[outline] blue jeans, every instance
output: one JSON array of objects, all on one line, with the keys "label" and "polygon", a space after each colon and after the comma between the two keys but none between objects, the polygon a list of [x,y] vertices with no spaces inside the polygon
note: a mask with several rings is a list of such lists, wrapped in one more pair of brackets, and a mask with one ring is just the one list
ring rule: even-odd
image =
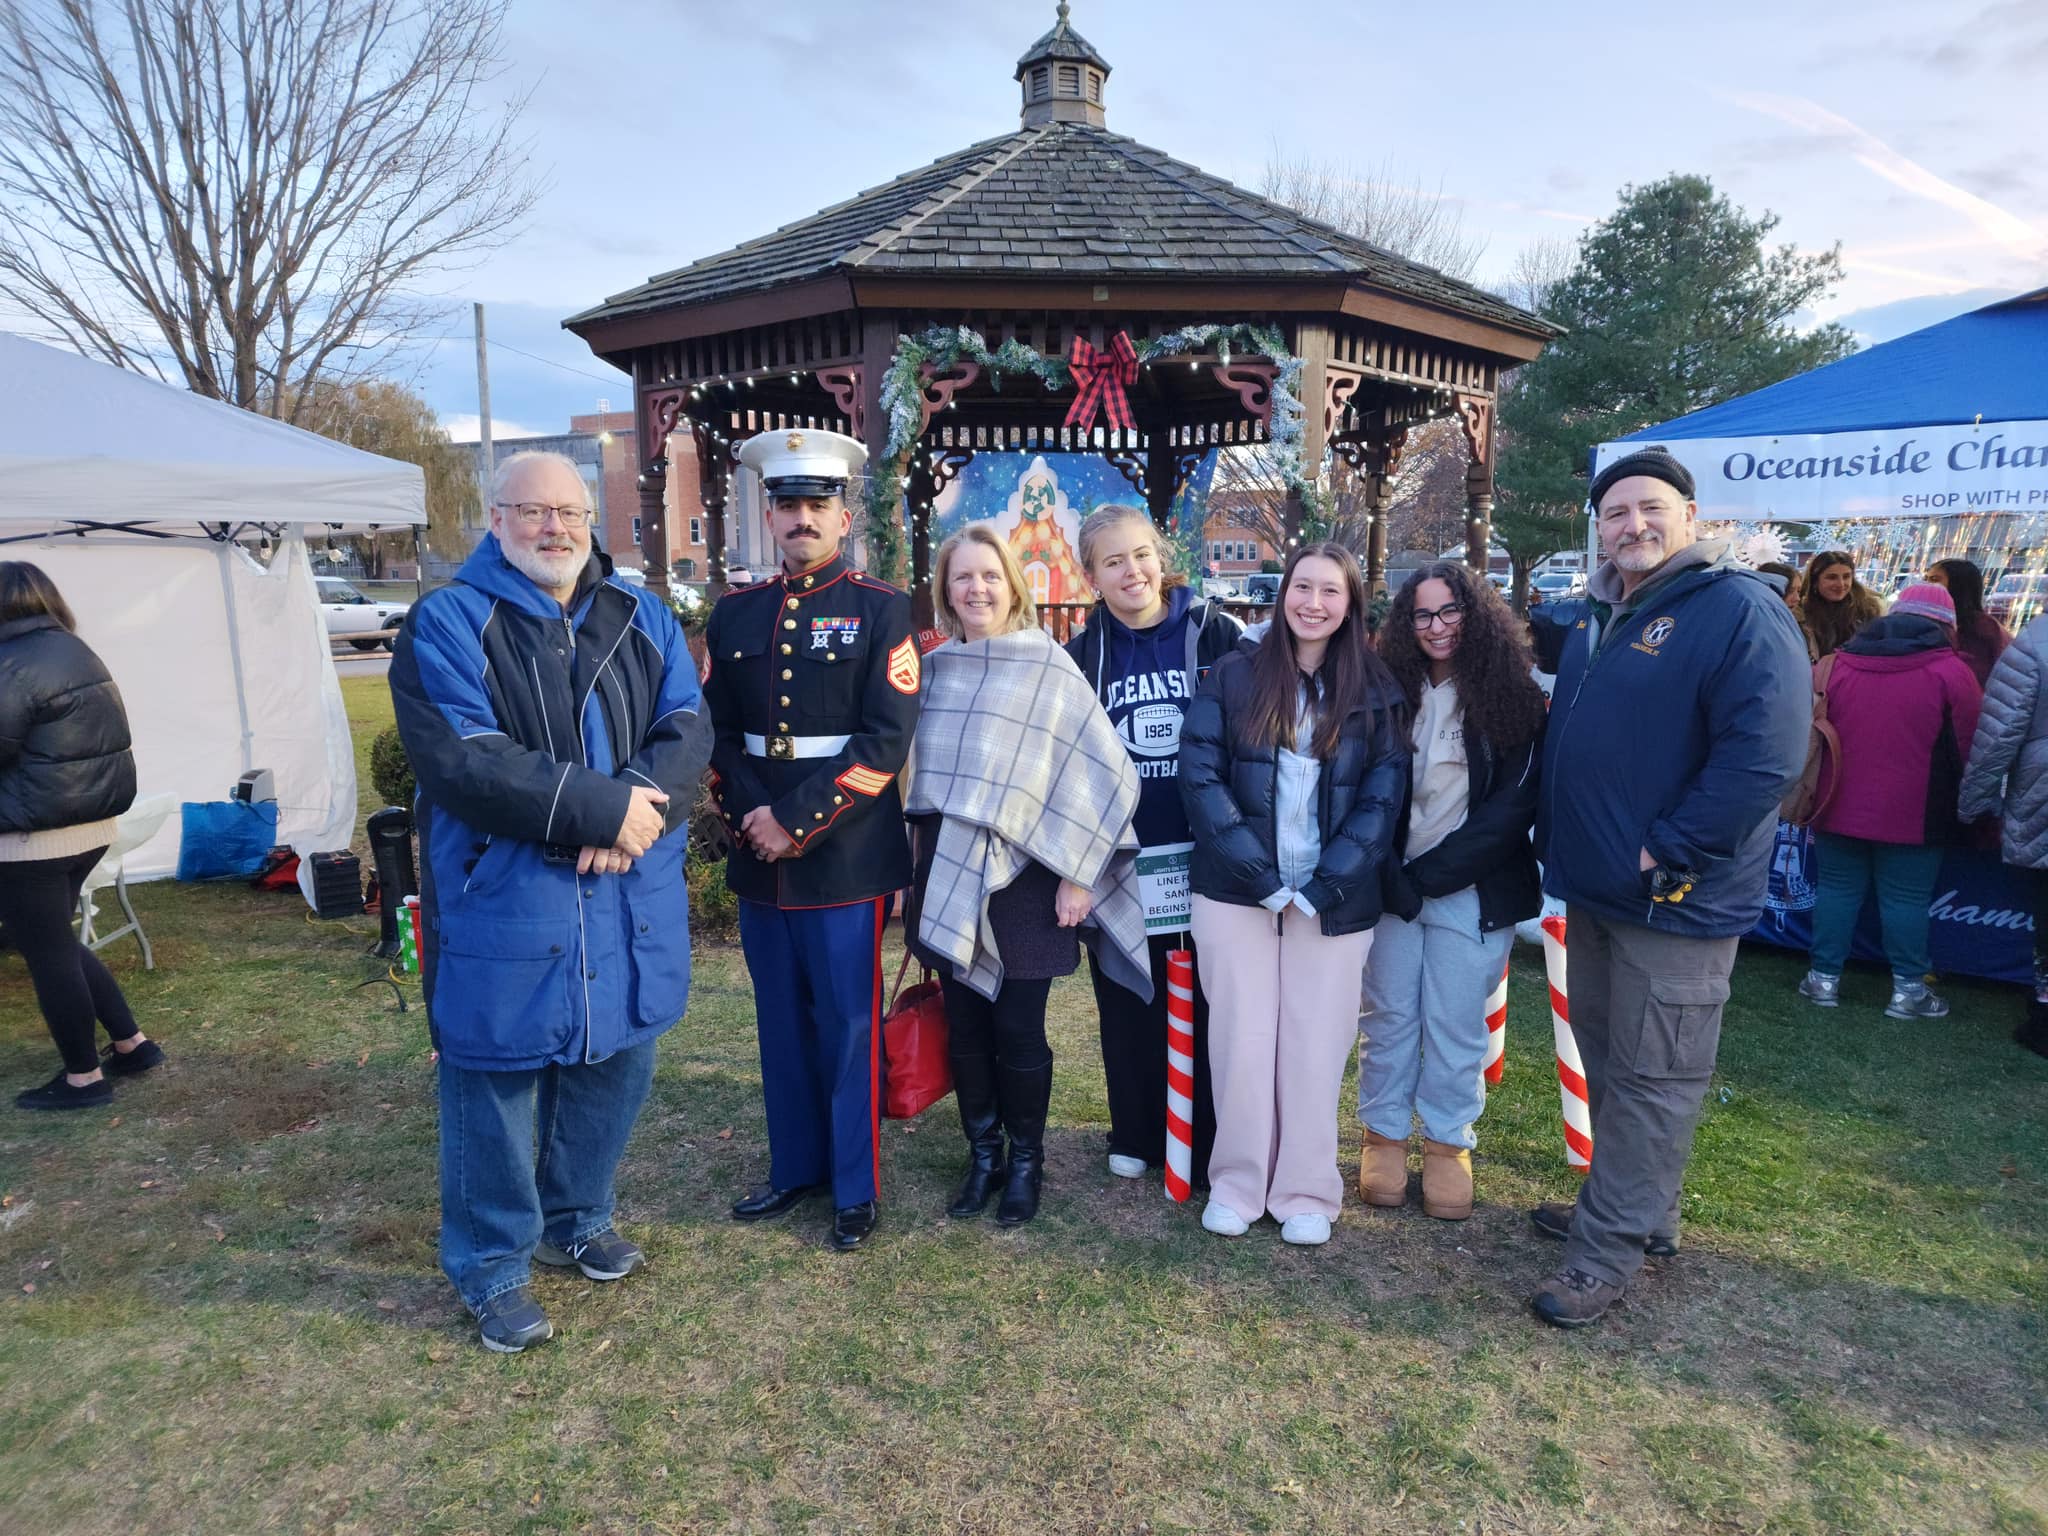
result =
[{"label": "blue jeans", "polygon": [[1358,1115],[1362,1125],[1383,1136],[1406,1141],[1417,1116],[1428,1140],[1468,1149],[1477,1145],[1473,1125],[1485,1108],[1486,1001],[1501,977],[1514,936],[1512,928],[1481,935],[1477,889],[1469,888],[1446,897],[1426,900],[1414,923],[1385,915],[1375,929],[1364,980],[1366,1010],[1360,1021]]},{"label": "blue jeans", "polygon": [[1896,982],[1921,984],[1932,966],[1928,948],[1929,910],[1944,851],[1940,846],[1893,844],[1820,832],[1815,835],[1818,867],[1810,965],[1814,971],[1838,977],[1844,969],[1867,892],[1875,881],[1883,948]]},{"label": "blue jeans", "polygon": [[498,1072],[439,1064],[441,1232],[440,1251],[443,1270],[472,1311],[493,1297],[528,1283],[533,1250],[543,1238],[561,1248],[612,1226],[615,1170],[652,1081],[656,1041],[651,1040],[595,1063]]}]

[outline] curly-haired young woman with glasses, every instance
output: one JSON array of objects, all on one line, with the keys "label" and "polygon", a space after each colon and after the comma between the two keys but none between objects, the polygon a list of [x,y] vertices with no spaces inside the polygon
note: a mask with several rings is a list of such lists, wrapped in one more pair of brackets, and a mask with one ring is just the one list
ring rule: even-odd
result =
[{"label": "curly-haired young woman with glasses", "polygon": [[1396,596],[1379,633],[1380,654],[1414,711],[1409,790],[1389,862],[1385,904],[1365,970],[1366,1011],[1361,1021],[1358,1115],[1367,1132],[1359,1179],[1361,1195],[1372,1205],[1397,1207],[1406,1203],[1411,1127],[1419,1118],[1424,1138],[1422,1201],[1425,1215],[1462,1220],[1472,1212],[1474,1125],[1484,1108],[1485,1003],[1505,966],[1515,924],[1541,910],[1540,882],[1529,836],[1536,812],[1545,705],[1523,628],[1489,581],[1460,564],[1440,561],[1415,571]]}]

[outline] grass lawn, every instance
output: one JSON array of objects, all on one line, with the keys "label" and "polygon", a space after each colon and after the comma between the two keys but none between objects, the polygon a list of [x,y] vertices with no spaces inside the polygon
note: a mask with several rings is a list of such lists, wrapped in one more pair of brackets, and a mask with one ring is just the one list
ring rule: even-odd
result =
[{"label": "grass lawn", "polygon": [[[622,1226],[649,1250],[649,1270],[616,1287],[541,1275],[558,1339],[517,1359],[485,1354],[437,1269],[433,1076],[420,1012],[399,1013],[362,952],[374,923],[314,924],[296,899],[157,883],[137,893],[159,966],[144,974],[130,946],[109,955],[170,1067],[118,1090],[113,1111],[63,1118],[0,1112],[0,1530],[80,1532],[966,1531],[2048,1532],[2048,1063],[2009,1044],[2015,994],[1958,983],[1947,1022],[1887,1022],[1880,977],[1855,975],[1836,1014],[1797,1005],[1795,956],[1745,954],[1687,1190],[1683,1256],[1653,1264],[1602,1328],[1569,1337],[1535,1325],[1523,1307],[1559,1253],[1528,1230],[1524,1207],[1567,1194],[1539,955],[1516,953],[1506,1076],[1481,1124],[1480,1211],[1463,1225],[1348,1205],[1326,1249],[1289,1250],[1269,1223],[1235,1243],[1102,1164],[1105,1105],[1085,980],[1054,991],[1057,1074],[1044,1215],[1016,1232],[941,1217],[962,1154],[951,1102],[884,1132],[884,1228],[871,1252],[833,1256],[818,1206],[765,1230],[734,1226],[724,1210],[767,1166],[748,988],[736,950],[702,942],[691,1014],[663,1043],[657,1084],[621,1172]],[[55,1065],[18,958],[0,956],[0,1084],[39,1082]],[[380,679],[348,680],[360,755],[387,709]]]}]

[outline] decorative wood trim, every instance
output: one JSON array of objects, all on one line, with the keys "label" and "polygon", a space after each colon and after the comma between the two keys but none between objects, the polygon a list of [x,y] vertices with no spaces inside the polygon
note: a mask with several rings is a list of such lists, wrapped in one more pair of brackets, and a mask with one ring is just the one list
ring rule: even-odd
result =
[{"label": "decorative wood trim", "polygon": [[975,457],[974,450],[957,447],[935,447],[930,450],[929,478],[931,503],[935,501]]},{"label": "decorative wood trim", "polygon": [[1102,451],[1101,457],[1121,474],[1141,497],[1147,494],[1147,473],[1146,458],[1144,454],[1127,448],[1115,448]]},{"label": "decorative wood trim", "polygon": [[949,406],[959,390],[976,382],[981,374],[981,364],[963,359],[942,372],[928,364],[920,366],[921,390],[921,405],[920,436],[929,427],[936,412]]},{"label": "decorative wood trim", "polygon": [[1218,383],[1236,392],[1244,411],[1263,422],[1270,423],[1272,407],[1272,387],[1280,369],[1274,362],[1258,359],[1211,364],[1209,370],[1211,377]]},{"label": "decorative wood trim", "polygon": [[1454,397],[1455,408],[1459,416],[1472,461],[1476,464],[1484,464],[1489,460],[1492,443],[1492,420],[1494,403],[1491,397],[1460,393]]},{"label": "decorative wood trim", "polygon": [[1363,382],[1363,374],[1331,363],[1326,372],[1324,398],[1324,430],[1326,438],[1334,440],[1351,398]]},{"label": "decorative wood trim", "polygon": [[817,376],[819,382],[831,395],[840,412],[851,424],[851,436],[865,438],[865,401],[863,393],[863,370],[858,364],[820,370]]},{"label": "decorative wood trim", "polygon": [[640,444],[643,467],[665,457],[667,436],[679,429],[686,418],[687,391],[682,389],[665,389],[647,392],[643,397],[643,418],[646,426]]}]

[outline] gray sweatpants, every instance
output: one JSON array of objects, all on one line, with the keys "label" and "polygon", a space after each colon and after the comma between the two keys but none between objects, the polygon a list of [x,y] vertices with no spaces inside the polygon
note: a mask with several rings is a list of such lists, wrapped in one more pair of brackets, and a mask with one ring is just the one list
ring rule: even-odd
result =
[{"label": "gray sweatpants", "polygon": [[1570,1021],[1586,1071],[1594,1144],[1592,1167],[1582,1186],[1564,1264],[1617,1285],[1624,1285],[1643,1264],[1643,1245],[1652,1232],[1675,1236],[1682,1177],[1713,1069],[1738,938],[1704,939],[1673,935],[1574,909],[1567,911],[1567,989]]},{"label": "gray sweatpants", "polygon": [[1467,888],[1449,896],[1426,900],[1413,923],[1387,914],[1378,923],[1364,975],[1364,1006],[1359,1022],[1358,1118],[1369,1130],[1405,1142],[1417,1117],[1429,1140],[1469,1149],[1477,1145],[1473,1125],[1485,1108],[1484,1060],[1489,1038],[1485,1020],[1487,998],[1500,979],[1514,936],[1512,928],[1482,935],[1477,889]]}]

